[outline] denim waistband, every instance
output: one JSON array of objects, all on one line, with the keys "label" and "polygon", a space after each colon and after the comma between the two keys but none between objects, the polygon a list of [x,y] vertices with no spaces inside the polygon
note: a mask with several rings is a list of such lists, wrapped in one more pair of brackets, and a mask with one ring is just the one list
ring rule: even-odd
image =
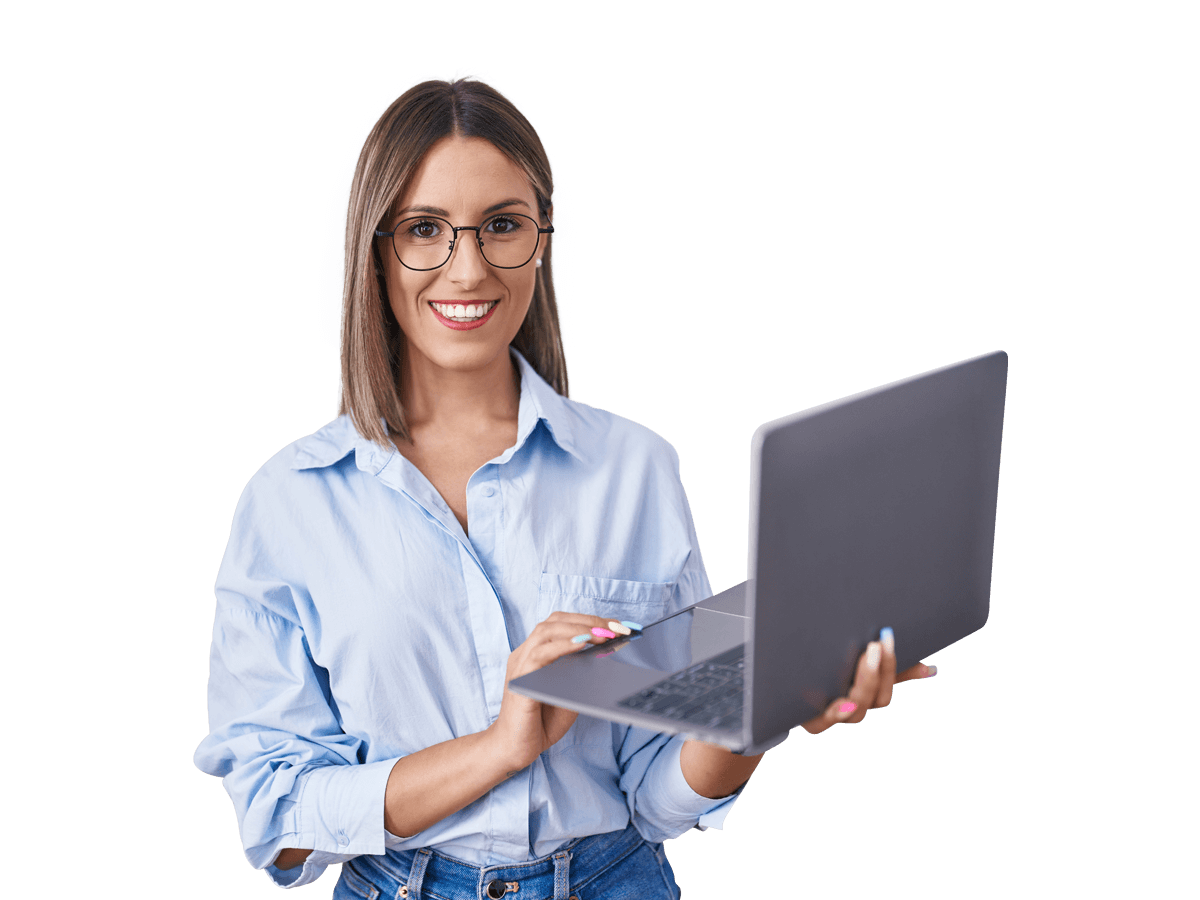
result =
[{"label": "denim waistband", "polygon": [[[495,882],[504,884],[504,900],[568,900],[568,887],[577,890],[626,858],[646,842],[631,824],[625,830],[581,838],[567,844],[548,856],[528,862],[479,867],[428,849],[389,852],[385,855],[356,857],[343,865],[372,883],[380,890],[379,900],[489,900],[488,886]],[[495,885],[492,890],[499,893],[500,885]]]}]

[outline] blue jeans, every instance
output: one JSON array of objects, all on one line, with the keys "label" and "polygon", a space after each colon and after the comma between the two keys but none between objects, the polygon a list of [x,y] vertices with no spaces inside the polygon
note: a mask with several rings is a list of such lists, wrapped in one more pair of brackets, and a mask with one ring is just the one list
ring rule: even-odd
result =
[{"label": "blue jeans", "polygon": [[681,896],[661,844],[647,843],[631,825],[623,831],[591,836],[570,842],[551,855],[525,863],[478,867],[427,849],[412,851],[392,851],[380,856],[360,856],[343,864],[333,900],[487,900],[498,893],[506,900],[677,900]]}]

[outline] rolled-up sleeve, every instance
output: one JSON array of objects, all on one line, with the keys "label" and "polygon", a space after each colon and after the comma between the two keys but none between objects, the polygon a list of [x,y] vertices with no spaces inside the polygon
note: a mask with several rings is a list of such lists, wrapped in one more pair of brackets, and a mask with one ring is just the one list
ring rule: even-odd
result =
[{"label": "rolled-up sleeve", "polygon": [[[281,501],[276,485],[261,473],[242,495],[216,585],[216,606],[208,685],[209,733],[196,750],[194,762],[203,771],[221,778],[235,808],[244,851],[252,866],[265,870],[279,885],[294,886],[315,880],[327,865],[360,855],[384,853],[384,800],[387,780],[395,760],[366,763],[364,741],[344,733],[330,688],[329,673],[314,661],[298,609],[307,601],[300,543],[287,529],[299,517]],[[314,850],[303,867],[281,871],[270,865],[285,847]]]},{"label": "rolled-up sleeve", "polygon": [[293,886],[314,880],[326,866],[358,855],[384,853],[384,794],[393,761],[359,765],[360,742],[342,732],[329,701],[327,677],[309,658],[300,626],[272,613],[219,604],[214,627],[209,686],[210,733],[194,754],[198,768],[220,777],[233,802],[247,859],[257,868],[266,868],[283,848],[314,849],[303,870],[267,870],[277,882]]},{"label": "rolled-up sleeve", "polygon": [[660,842],[677,837],[695,826],[720,828],[737,795],[713,800],[698,794],[688,785],[679,762],[684,739],[650,732],[644,729],[628,728],[620,752],[621,773],[620,786],[625,795],[632,823],[643,837],[652,842]]}]

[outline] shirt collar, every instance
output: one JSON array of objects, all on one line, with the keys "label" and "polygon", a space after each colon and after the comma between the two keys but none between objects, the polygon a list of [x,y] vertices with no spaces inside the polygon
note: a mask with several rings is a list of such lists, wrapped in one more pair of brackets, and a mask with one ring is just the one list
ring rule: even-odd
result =
[{"label": "shirt collar", "polygon": [[[575,431],[567,400],[548,385],[519,352],[509,348],[520,372],[521,384],[518,417],[517,442],[499,458],[498,462],[506,462],[521,448],[540,422],[544,422],[548,433],[560,448],[579,459],[583,458],[575,439]],[[299,441],[292,468],[298,470],[328,467],[340,461],[354,450],[359,468],[378,474],[396,453],[395,449],[380,446],[359,435],[348,415],[342,415],[313,434]]]},{"label": "shirt collar", "polygon": [[[577,443],[574,424],[576,417],[569,408],[569,401],[556,392],[533,368],[517,350],[510,348],[513,357],[517,362],[521,378],[521,392],[518,419],[518,437],[513,452],[520,448],[539,422],[544,422],[549,435],[560,448],[582,461],[583,455]],[[506,452],[504,460],[511,454]]]}]

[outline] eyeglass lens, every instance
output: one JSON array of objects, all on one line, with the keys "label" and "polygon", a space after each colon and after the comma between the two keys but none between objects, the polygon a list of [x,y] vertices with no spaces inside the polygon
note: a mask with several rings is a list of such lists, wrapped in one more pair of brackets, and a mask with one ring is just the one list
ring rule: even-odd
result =
[{"label": "eyeglass lens", "polygon": [[[438,268],[450,258],[456,240],[476,240],[474,229],[460,229],[456,235],[450,222],[436,217],[423,216],[403,220],[395,226],[393,240],[396,255],[403,265],[411,269],[424,270]],[[477,239],[484,258],[490,265],[500,268],[518,268],[527,263],[535,254],[539,241],[538,225],[534,219],[520,214],[501,214],[488,218],[479,228]]]}]

